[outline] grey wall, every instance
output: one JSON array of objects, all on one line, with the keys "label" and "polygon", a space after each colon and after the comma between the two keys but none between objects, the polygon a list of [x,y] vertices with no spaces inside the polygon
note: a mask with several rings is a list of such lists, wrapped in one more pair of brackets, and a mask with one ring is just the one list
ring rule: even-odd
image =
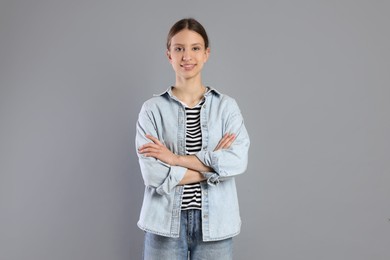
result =
[{"label": "grey wall", "polygon": [[248,172],[237,179],[243,220],[243,231],[235,240],[235,259],[296,260],[326,259],[339,260],[390,260],[390,135],[390,1],[384,1],[206,1],[105,1],[79,0],[53,1],[2,0],[0,6],[0,260],[112,260],[141,259],[143,233],[136,227],[143,191],[143,185],[134,148],[135,123],[141,103],[153,94],[165,90],[174,80],[174,74],[164,55],[165,36],[170,26],[178,19],[189,16],[199,19],[207,28],[211,39],[212,55],[204,71],[205,83],[235,97],[241,106],[252,141]]}]

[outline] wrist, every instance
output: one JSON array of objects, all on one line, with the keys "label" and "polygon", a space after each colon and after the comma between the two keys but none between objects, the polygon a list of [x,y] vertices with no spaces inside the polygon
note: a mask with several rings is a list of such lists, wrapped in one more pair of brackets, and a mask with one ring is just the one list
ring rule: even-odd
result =
[{"label": "wrist", "polygon": [[181,156],[182,158],[182,156],[174,154],[173,160],[173,164],[172,165],[176,166],[180,166]]}]

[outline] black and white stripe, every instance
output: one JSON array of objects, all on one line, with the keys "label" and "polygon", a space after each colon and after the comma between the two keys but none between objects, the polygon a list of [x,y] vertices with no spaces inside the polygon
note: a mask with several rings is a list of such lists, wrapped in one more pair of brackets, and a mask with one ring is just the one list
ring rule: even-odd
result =
[{"label": "black and white stripe", "polygon": [[[186,115],[186,154],[189,155],[197,153],[201,150],[202,141],[202,137],[200,123],[200,111],[204,101],[203,99],[198,105],[192,108],[185,107]],[[182,200],[182,210],[193,209],[201,209],[201,187],[199,182],[194,184],[190,184],[184,185],[184,190]]]},{"label": "black and white stripe", "polygon": [[201,187],[199,183],[195,183],[197,184],[192,184],[184,185],[184,191],[182,197],[182,207],[181,205],[182,210],[195,209],[201,209]]},{"label": "black and white stripe", "polygon": [[200,126],[200,107],[196,107],[194,108],[186,108],[186,153],[189,154],[193,154],[199,151],[200,151],[202,143],[202,136]]}]

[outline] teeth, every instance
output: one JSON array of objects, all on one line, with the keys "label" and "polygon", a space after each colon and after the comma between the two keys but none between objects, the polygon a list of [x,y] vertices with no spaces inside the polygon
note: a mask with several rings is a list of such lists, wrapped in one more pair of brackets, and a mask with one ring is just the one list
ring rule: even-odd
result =
[{"label": "teeth", "polygon": [[190,68],[194,67],[194,65],[183,65],[184,68]]}]

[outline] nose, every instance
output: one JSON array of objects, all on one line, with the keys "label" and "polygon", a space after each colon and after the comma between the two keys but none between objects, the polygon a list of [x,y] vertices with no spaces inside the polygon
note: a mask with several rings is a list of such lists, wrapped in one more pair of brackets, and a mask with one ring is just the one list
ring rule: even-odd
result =
[{"label": "nose", "polygon": [[190,51],[186,49],[183,51],[182,61],[183,59],[183,61],[187,61],[191,60],[191,58]]}]

